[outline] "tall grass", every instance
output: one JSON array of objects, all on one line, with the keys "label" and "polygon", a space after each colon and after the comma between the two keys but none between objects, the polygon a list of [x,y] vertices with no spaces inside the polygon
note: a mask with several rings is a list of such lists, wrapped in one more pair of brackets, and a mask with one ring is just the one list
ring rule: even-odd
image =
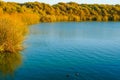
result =
[{"label": "tall grass", "polygon": [[20,14],[16,14],[20,16],[20,18],[25,25],[29,25],[39,23],[40,22],[40,18],[38,14],[32,13],[24,13]]},{"label": "tall grass", "polygon": [[15,13],[13,14],[1,14],[0,16],[3,16],[1,17],[0,18],[0,52],[17,52],[23,49],[22,44],[23,41],[25,37],[25,35],[28,31],[28,30],[27,26],[33,24],[38,23],[40,19],[39,16],[40,15],[28,13]]},{"label": "tall grass", "polygon": [[26,34],[27,30],[27,28],[22,21],[18,18],[17,18],[11,16],[5,15],[1,17],[0,18],[0,52],[6,51],[7,52],[15,52],[21,50],[22,50],[22,42],[24,39],[24,35]]}]

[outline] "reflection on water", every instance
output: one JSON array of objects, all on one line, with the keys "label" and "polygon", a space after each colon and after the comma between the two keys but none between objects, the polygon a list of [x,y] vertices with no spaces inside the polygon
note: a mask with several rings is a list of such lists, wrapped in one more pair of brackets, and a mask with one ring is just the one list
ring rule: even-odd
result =
[{"label": "reflection on water", "polygon": [[[72,22],[61,22],[59,23],[43,23],[35,25],[32,25],[34,26],[30,28],[30,34],[27,39],[25,43],[27,47],[23,52],[22,51],[24,58],[25,56],[24,62],[22,67],[18,72],[16,79],[25,80],[120,80],[120,22],[82,22],[78,23]],[[23,76],[21,78],[21,75],[25,75]]]},{"label": "reflection on water", "polygon": [[87,39],[92,40],[90,39],[95,40],[109,40],[120,39],[119,36],[120,35],[119,31],[118,27],[119,29],[119,23],[109,22],[110,23],[100,22],[101,23],[97,22],[99,23],[93,22],[78,23],[74,23],[70,22],[72,23],[44,23],[36,25],[36,28],[33,24],[34,27],[32,27],[30,33],[31,31],[31,35],[30,36],[35,38],[39,38],[39,40],[47,39],[54,40],[54,39],[57,40],[68,40],[66,39],[71,40],[89,40]]},{"label": "reflection on water", "polygon": [[22,62],[22,58],[20,53],[11,53],[5,52],[7,53],[0,53],[0,80],[3,78],[5,78],[7,76],[14,76],[14,73],[16,69],[20,66]]},{"label": "reflection on water", "polygon": [[[17,53],[12,53],[14,54],[8,53],[1,53],[0,56],[0,80],[120,80],[120,22],[82,22],[78,23],[72,22],[68,23],[64,22],[63,23],[59,22],[61,23],[43,23],[36,25],[32,25],[35,27],[30,27],[30,34],[26,40],[25,43],[26,49],[22,51],[22,55],[24,59],[21,62],[21,54]],[[21,67],[18,69],[19,65]]]}]

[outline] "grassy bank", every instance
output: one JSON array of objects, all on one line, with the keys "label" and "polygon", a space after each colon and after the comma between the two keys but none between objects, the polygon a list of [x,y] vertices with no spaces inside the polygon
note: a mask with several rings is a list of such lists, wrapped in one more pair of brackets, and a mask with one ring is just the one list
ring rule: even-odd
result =
[{"label": "grassy bank", "polygon": [[27,34],[28,30],[27,26],[31,24],[37,23],[39,19],[37,19],[37,15],[33,14],[13,14],[15,15],[4,14],[4,16],[3,14],[1,18],[0,16],[0,52],[15,52],[19,51],[23,49],[22,43],[24,39],[26,34]]},{"label": "grassy bank", "polygon": [[31,2],[23,3],[7,2],[0,1],[0,38],[0,52],[15,52],[19,51],[23,49],[22,44],[23,41],[27,32],[28,31],[26,26],[37,23],[42,22],[50,22],[67,21],[120,21],[120,5],[111,5],[89,4],[78,4],[74,2],[65,3],[61,2],[57,4],[53,5],[45,4],[46,3],[35,2]]}]

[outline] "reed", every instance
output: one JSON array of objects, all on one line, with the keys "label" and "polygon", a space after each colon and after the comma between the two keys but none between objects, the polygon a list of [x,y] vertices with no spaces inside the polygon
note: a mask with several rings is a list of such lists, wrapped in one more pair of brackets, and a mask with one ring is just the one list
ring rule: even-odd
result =
[{"label": "reed", "polygon": [[23,46],[22,48],[22,43],[25,37],[25,35],[27,32],[27,28],[22,21],[18,18],[11,19],[14,17],[6,15],[5,15],[1,17],[0,18],[0,52],[4,52],[2,51],[9,52],[15,52],[21,50],[22,50]]},{"label": "reed", "polygon": [[38,14],[32,13],[24,13],[20,14],[17,14],[23,23],[28,26],[28,25],[35,24],[40,22],[40,18]]}]

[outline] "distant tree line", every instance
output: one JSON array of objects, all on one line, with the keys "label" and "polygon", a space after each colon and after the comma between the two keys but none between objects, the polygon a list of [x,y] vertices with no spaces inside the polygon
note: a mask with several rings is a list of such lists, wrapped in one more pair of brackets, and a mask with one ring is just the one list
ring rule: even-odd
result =
[{"label": "distant tree line", "polygon": [[1,1],[0,4],[0,14],[15,14],[19,13],[26,14],[35,14],[39,16],[39,22],[47,22],[64,21],[120,21],[120,6],[119,4],[117,5],[99,4],[80,4],[73,2],[65,3],[61,2],[57,4],[51,6],[51,5],[43,3],[37,2],[28,2],[21,4],[22,3],[9,2],[5,2]]}]

